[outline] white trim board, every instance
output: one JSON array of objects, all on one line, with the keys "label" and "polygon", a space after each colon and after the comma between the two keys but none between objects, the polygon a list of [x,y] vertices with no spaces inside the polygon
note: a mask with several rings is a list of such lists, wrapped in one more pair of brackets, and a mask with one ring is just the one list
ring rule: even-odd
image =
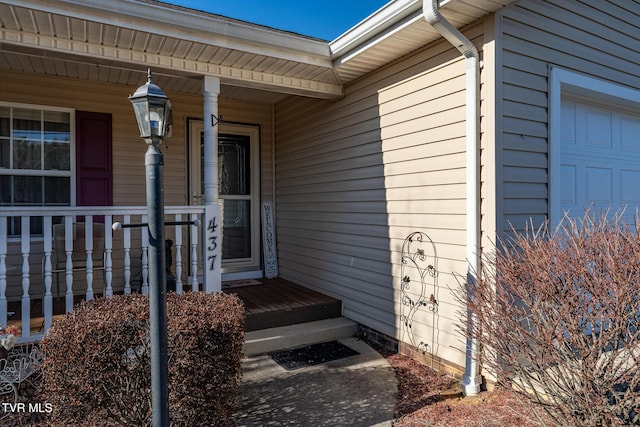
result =
[{"label": "white trim board", "polygon": [[548,202],[549,206],[548,211],[550,225],[553,230],[559,223],[563,215],[560,204],[561,185],[560,181],[561,137],[561,129],[562,99],[568,95],[575,95],[594,99],[605,102],[613,103],[620,107],[628,107],[636,110],[640,108],[640,90],[635,89],[575,72],[555,67],[550,67],[549,80],[549,95],[548,99],[549,111],[548,129],[549,135],[548,173],[549,197]]}]

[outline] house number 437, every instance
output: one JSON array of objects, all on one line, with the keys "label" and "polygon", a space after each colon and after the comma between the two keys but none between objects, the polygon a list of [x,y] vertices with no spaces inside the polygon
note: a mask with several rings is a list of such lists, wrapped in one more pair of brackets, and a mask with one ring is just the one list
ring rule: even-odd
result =
[{"label": "house number 437", "polygon": [[210,254],[209,254],[207,258],[209,262],[209,270],[214,272],[215,268],[215,263],[217,256],[214,251],[216,250],[218,245],[217,241],[218,235],[217,233],[218,225],[216,222],[216,217],[212,217],[208,222],[207,229],[207,249]]}]

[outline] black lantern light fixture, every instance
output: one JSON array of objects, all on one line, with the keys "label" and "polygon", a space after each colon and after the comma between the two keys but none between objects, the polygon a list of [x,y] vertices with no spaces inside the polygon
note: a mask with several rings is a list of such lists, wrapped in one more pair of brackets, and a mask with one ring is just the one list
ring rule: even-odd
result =
[{"label": "black lantern light fixture", "polygon": [[171,115],[171,102],[161,89],[152,82],[149,68],[147,83],[139,87],[129,99],[133,105],[141,136],[149,146],[145,155],[146,179],[146,193],[148,214],[149,256],[148,272],[150,315],[150,338],[152,425],[156,427],[164,427],[169,426],[167,324],[167,308],[165,272],[164,215],[163,184],[163,155],[159,146],[168,132],[168,122]]},{"label": "black lantern light fixture", "polygon": [[170,123],[171,111],[172,104],[170,100],[164,93],[161,88],[152,82],[151,70],[149,68],[147,83],[139,87],[129,99],[133,105],[136,118],[140,131],[140,136],[149,144],[158,143],[166,137]]}]

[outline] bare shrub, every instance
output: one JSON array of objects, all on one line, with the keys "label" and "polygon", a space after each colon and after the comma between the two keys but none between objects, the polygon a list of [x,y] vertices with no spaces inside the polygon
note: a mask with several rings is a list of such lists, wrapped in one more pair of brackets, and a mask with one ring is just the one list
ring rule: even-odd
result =
[{"label": "bare shrub", "polygon": [[[149,299],[140,295],[128,295],[99,299],[84,303],[55,323],[41,345],[46,355],[43,367],[43,395],[54,409],[49,420],[52,425],[140,426],[151,425],[151,398],[149,319]],[[243,304],[233,295],[196,292],[182,295],[169,294],[167,299],[170,425],[197,425],[210,426],[231,424],[240,380],[244,316]]]},{"label": "bare shrub", "polygon": [[640,424],[640,373],[638,369],[640,358],[639,334],[640,310],[640,238],[637,224],[634,230],[621,222],[621,213],[609,218],[607,214],[595,215],[589,211],[581,220],[565,219],[553,234],[546,225],[537,230],[528,230],[525,235],[514,233],[514,237],[500,243],[500,248],[483,260],[483,273],[475,283],[468,283],[459,296],[478,320],[471,325],[465,324],[460,328],[473,336],[484,347],[480,357],[483,365],[497,376],[499,383],[513,388],[535,402],[538,411],[543,410],[558,424],[572,426],[606,426]]}]

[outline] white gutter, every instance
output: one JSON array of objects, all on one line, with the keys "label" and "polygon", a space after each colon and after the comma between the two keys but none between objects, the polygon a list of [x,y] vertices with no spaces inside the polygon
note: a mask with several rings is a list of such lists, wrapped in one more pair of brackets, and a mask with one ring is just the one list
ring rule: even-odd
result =
[{"label": "white gutter", "polygon": [[398,30],[398,28],[405,26],[421,16],[420,3],[421,0],[395,0],[386,4],[366,18],[329,43],[332,59],[336,60],[338,64],[346,62],[353,57],[369,48]]},{"label": "white gutter", "polygon": [[[469,264],[467,274],[467,281],[475,281],[475,275],[480,269],[480,244],[479,175],[479,72],[480,67],[478,51],[472,42],[468,39],[438,12],[438,0],[423,0],[423,14],[428,23],[463,54],[466,60],[466,231],[466,257]],[[467,338],[465,372],[462,382],[464,394],[472,396],[479,394],[481,382],[477,360],[478,342],[474,339]],[[470,315],[469,322],[477,322],[475,316]]]}]

